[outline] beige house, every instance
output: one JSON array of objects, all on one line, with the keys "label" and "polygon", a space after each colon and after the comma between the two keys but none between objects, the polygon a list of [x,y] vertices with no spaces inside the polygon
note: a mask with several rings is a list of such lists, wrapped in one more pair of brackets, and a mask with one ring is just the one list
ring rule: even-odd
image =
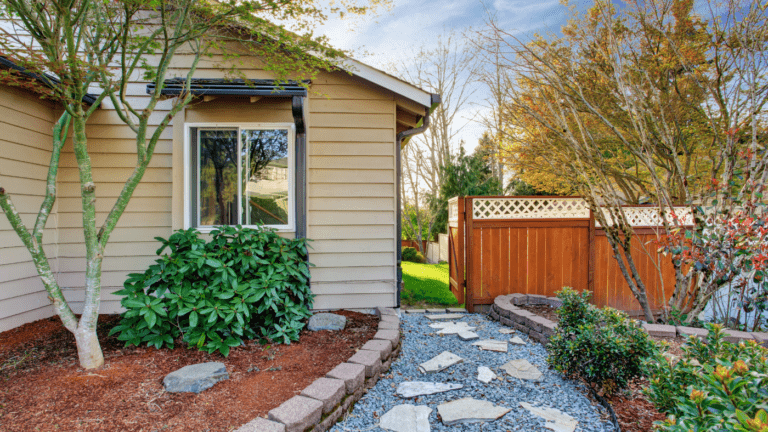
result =
[{"label": "beige house", "polygon": [[[311,283],[316,309],[391,307],[399,305],[399,170],[401,145],[424,123],[439,97],[351,59],[342,70],[320,74],[308,88],[290,84],[277,90],[267,71],[238,66],[256,85],[224,80],[225,59],[213,57],[204,59],[193,84],[196,100],[175,117],[158,144],[153,160],[110,240],[103,265],[101,313],[119,313],[119,298],[111,293],[121,288],[128,273],[144,271],[156,258],[157,236],[168,237],[174,230],[196,226],[203,233],[220,224],[269,224],[285,235],[311,238]],[[0,184],[11,196],[29,227],[43,199],[54,123],[62,109],[26,90],[0,85]],[[44,235],[46,252],[61,287],[76,313],[82,309],[85,264],[77,165],[70,145],[62,154],[58,179],[58,197]],[[28,253],[3,214],[0,218],[0,332],[54,314]],[[135,164],[135,148],[131,130],[122,123],[109,102],[104,102],[90,120],[87,130],[96,186],[98,216],[102,222]],[[131,98],[138,100],[155,90],[142,81],[130,85]],[[183,76],[185,57],[170,75]],[[171,79],[163,92],[174,98],[174,83]],[[165,114],[161,108],[153,117],[157,125]]]}]

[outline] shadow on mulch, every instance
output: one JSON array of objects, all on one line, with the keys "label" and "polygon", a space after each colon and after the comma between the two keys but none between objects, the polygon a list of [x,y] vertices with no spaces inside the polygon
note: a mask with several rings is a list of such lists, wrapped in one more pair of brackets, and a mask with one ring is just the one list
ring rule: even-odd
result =
[{"label": "shadow on mulch", "polygon": [[[257,416],[263,416],[348,358],[375,334],[378,322],[376,316],[347,311],[336,311],[348,318],[344,331],[301,332],[300,340],[289,345],[263,345],[253,342],[232,349],[228,358],[178,346],[173,350],[142,347],[125,347],[121,341],[107,335],[120,319],[114,315],[100,315],[98,333],[106,363],[99,369],[87,371],[79,368],[74,338],[62,325],[57,317],[37,321],[0,334],[0,431],[227,431],[235,429]],[[163,390],[162,380],[165,375],[183,366],[208,361],[221,361],[226,365],[231,378],[197,395],[168,393]]]}]

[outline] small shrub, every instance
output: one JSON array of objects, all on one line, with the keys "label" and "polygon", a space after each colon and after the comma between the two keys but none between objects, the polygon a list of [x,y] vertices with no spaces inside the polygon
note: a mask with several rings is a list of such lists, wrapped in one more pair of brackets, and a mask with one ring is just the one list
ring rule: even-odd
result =
[{"label": "small shrub", "polygon": [[120,323],[109,334],[119,333],[118,339],[129,345],[147,344],[159,348],[165,346],[172,347],[179,336],[188,346],[209,352],[218,351],[226,357],[231,347],[240,345],[244,339],[265,338],[289,343],[297,339],[314,300],[309,287],[309,274],[305,239],[285,239],[269,228],[251,229],[238,227],[222,227],[213,231],[209,243],[202,239],[196,229],[180,230],[171,235],[168,240],[157,238],[162,244],[158,256],[169,248],[170,254],[163,255],[142,274],[130,274],[124,285],[116,294],[124,296],[120,303],[126,308]]},{"label": "small shrub", "polygon": [[412,247],[406,247],[402,249],[401,258],[402,256],[402,261],[405,261],[419,263],[425,263],[425,258],[422,253],[419,252],[416,248]]},{"label": "small shrub", "polygon": [[652,379],[645,392],[657,408],[669,415],[668,420],[659,426],[663,431],[703,431],[716,430],[765,432],[768,428],[768,423],[765,419],[765,412],[768,408],[768,351],[754,342],[734,344],[723,341],[723,327],[718,325],[707,325],[709,332],[704,341],[691,337],[682,348],[684,355],[678,361],[659,355],[648,361],[647,368]]},{"label": "small shrub", "polygon": [[580,294],[570,288],[566,287],[556,294],[564,302],[557,312],[560,318],[556,332],[549,341],[547,362],[556,370],[566,375],[580,379],[599,391],[610,393],[627,386],[629,380],[642,375],[643,359],[654,354],[656,349],[655,344],[641,328],[624,313],[611,308],[597,309],[589,303],[590,293],[586,292]]}]

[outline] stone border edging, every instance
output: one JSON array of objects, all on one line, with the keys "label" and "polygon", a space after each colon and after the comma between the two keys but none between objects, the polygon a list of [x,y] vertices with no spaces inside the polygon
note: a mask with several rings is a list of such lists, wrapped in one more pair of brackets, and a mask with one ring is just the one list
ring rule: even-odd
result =
[{"label": "stone border edging", "polygon": [[[557,324],[547,319],[517,307],[523,305],[549,305],[555,307],[561,307],[562,303],[557,297],[547,297],[542,295],[522,294],[511,294],[496,297],[488,315],[493,319],[524,333],[536,341],[546,345],[550,337],[554,334]],[[649,335],[659,337],[686,337],[693,336],[703,339],[708,331],[704,329],[691,327],[643,323],[642,327]],[[724,340],[729,342],[736,343],[750,340],[754,340],[761,345],[768,348],[768,332],[746,332],[726,329]]]},{"label": "stone border edging", "polygon": [[358,351],[345,362],[340,364],[322,378],[318,378],[298,395],[269,411],[268,418],[257,417],[248,423],[235,430],[235,432],[323,432],[327,430],[362,397],[366,390],[372,387],[378,382],[380,373],[389,370],[392,362],[399,354],[401,349],[400,319],[394,308],[376,308],[380,320],[377,333]]}]

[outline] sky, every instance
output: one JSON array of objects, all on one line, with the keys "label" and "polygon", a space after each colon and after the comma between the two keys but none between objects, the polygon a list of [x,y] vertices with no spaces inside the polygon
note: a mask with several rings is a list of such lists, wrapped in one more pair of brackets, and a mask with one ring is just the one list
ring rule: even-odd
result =
[{"label": "sky", "polygon": [[[330,19],[324,26],[317,29],[315,33],[326,35],[334,47],[353,51],[353,57],[365,63],[383,70],[392,62],[408,62],[409,57],[419,47],[433,48],[438,36],[453,31],[461,33],[470,29],[479,30],[483,28],[488,15],[494,15],[502,28],[524,40],[535,33],[545,34],[557,33],[566,20],[567,8],[556,0],[393,0],[391,10],[382,12],[377,16],[366,16],[349,20]],[[471,120],[482,116],[487,110],[482,107],[488,95],[483,85],[475,84],[476,90],[470,102],[459,114],[461,118],[455,126],[468,151],[473,150],[484,130],[481,122]],[[576,2],[580,9],[586,6],[587,1]]]}]

